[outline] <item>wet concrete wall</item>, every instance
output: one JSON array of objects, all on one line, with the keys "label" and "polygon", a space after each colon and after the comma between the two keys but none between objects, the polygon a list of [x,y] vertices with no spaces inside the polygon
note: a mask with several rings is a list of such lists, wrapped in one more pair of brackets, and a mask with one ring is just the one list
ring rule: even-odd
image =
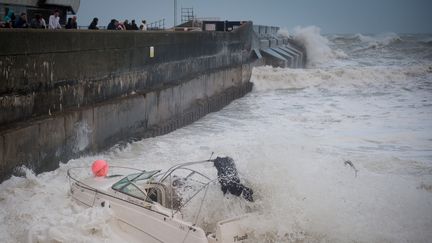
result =
[{"label": "wet concrete wall", "polygon": [[164,134],[194,121],[208,113],[219,109],[250,91],[252,87],[250,80],[252,65],[251,53],[252,27],[249,23],[231,33],[217,32],[126,32],[92,31],[5,30],[0,33],[0,180],[7,178],[17,166],[25,165],[39,172],[57,168],[59,160],[63,162],[86,153],[98,152],[121,141],[126,141]]},{"label": "wet concrete wall", "polygon": [[307,62],[307,58],[306,49],[299,43],[298,43],[292,38],[288,36],[282,36],[278,34],[279,27],[256,25],[254,25],[253,40],[252,45],[258,59],[257,63],[261,65],[270,65],[275,67],[304,68]]}]

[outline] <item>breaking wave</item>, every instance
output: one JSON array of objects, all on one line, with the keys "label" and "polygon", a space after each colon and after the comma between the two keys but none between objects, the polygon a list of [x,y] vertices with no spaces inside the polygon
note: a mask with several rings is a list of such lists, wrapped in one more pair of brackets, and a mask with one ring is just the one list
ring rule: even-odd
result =
[{"label": "breaking wave", "polygon": [[301,43],[306,49],[308,59],[308,66],[311,67],[320,66],[333,61],[338,58],[345,58],[348,56],[341,50],[334,50],[330,48],[329,44],[330,44],[329,40],[325,37],[321,35],[321,29],[315,26],[309,26],[304,28],[300,27],[295,27],[293,36],[295,40]]},{"label": "breaking wave", "polygon": [[428,38],[430,39],[423,40],[422,43],[429,46],[432,46],[432,38]]},{"label": "breaking wave", "polygon": [[366,35],[358,33],[357,34],[351,35],[345,35],[343,36],[339,35],[331,36],[330,39],[332,41],[337,41],[356,42],[366,44],[370,46],[381,47],[382,47],[395,43],[402,42],[403,40],[400,36],[395,33],[384,33],[376,35]]},{"label": "breaking wave", "polygon": [[290,38],[291,36],[287,28],[280,28],[277,33],[279,36],[286,38]]},{"label": "breaking wave", "polygon": [[305,69],[292,69],[274,68],[270,66],[261,67],[253,69],[253,75],[252,79],[255,90],[260,91],[282,89],[301,89],[320,85],[331,86],[337,85],[340,86],[356,86],[354,87],[386,84],[390,79],[394,82],[401,81],[405,81],[406,79],[424,75],[431,72],[431,65],[413,65],[415,66],[401,67],[396,66],[392,67],[385,66],[347,67],[319,68]]},{"label": "breaking wave", "polygon": [[364,49],[373,49],[382,48],[390,45],[394,43],[398,43],[402,41],[401,37],[394,33],[384,33],[386,34],[382,34],[375,36],[370,36],[359,34],[355,34],[356,38],[361,42],[366,44],[367,45]]}]

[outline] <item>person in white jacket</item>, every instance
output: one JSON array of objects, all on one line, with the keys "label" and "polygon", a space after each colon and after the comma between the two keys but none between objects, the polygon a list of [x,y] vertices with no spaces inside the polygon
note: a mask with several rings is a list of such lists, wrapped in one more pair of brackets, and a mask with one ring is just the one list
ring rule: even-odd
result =
[{"label": "person in white jacket", "polygon": [[53,14],[49,17],[49,29],[60,29],[62,28],[59,22],[60,18],[59,15],[59,13],[60,15],[59,10],[55,10]]}]

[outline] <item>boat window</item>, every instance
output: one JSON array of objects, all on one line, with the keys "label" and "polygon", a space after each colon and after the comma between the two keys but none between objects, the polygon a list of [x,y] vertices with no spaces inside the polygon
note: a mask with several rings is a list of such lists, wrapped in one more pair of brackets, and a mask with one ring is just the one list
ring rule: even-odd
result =
[{"label": "boat window", "polygon": [[121,191],[122,192],[129,195],[142,199],[145,199],[146,197],[146,196],[137,186],[132,183],[122,188]]},{"label": "boat window", "polygon": [[150,178],[154,175],[160,172],[160,170],[155,170],[153,171],[145,171],[141,173],[137,173],[129,175],[127,177],[130,181],[134,181],[146,180]]},{"label": "boat window", "polygon": [[112,188],[113,189],[118,191],[119,190],[128,184],[130,184],[130,182],[127,177],[126,177],[122,179],[113,185]]},{"label": "boat window", "polygon": [[112,186],[112,189],[119,191],[127,185],[131,183],[132,182],[134,182],[142,180],[146,180],[150,178],[154,175],[161,171],[160,170],[156,170],[154,171],[145,171],[138,173],[131,174],[125,177],[116,183]]}]

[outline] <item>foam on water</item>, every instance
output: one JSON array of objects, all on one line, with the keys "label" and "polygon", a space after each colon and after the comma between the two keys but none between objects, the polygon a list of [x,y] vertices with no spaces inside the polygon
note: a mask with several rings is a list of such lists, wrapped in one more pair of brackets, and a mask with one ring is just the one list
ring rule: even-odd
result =
[{"label": "foam on water", "polygon": [[[431,65],[416,65],[403,67],[395,66],[390,66],[342,67],[312,69],[289,69],[275,68],[268,66],[254,70],[254,88],[259,91],[279,89],[300,89],[322,85],[337,88],[341,87],[346,88],[350,87],[357,88],[365,87],[365,92],[369,92],[370,86],[383,86],[398,82],[405,82],[406,80],[425,75],[431,70]],[[389,79],[392,82],[389,84]],[[410,86],[408,82],[406,85]]]},{"label": "foam on water", "polygon": [[[235,159],[241,178],[255,191],[256,203],[251,203],[229,195],[224,196],[217,185],[210,186],[199,222],[209,229],[220,219],[248,212],[256,212],[259,218],[248,223],[256,229],[254,236],[257,242],[428,242],[432,237],[432,117],[432,60],[418,58],[410,46],[403,45],[399,48],[385,46],[379,51],[366,50],[355,52],[348,51],[360,43],[347,39],[322,37],[314,26],[305,30],[298,30],[295,35],[306,45],[312,63],[308,69],[288,69],[261,67],[254,69],[252,79],[255,85],[253,92],[231,104],[219,112],[210,114],[191,125],[166,135],[115,147],[103,154],[80,158],[61,165],[59,169],[36,176],[24,168],[25,177],[13,177],[0,185],[0,233],[3,242],[25,242],[29,235],[41,242],[109,242],[130,241],[113,226],[111,212],[104,209],[86,209],[74,203],[68,193],[69,184],[66,175],[67,168],[86,165],[89,169],[80,176],[90,175],[90,165],[94,159],[105,159],[112,164],[148,169],[166,169],[175,163],[206,159],[213,151],[218,155],[228,155]],[[186,219],[194,222],[197,204],[192,204],[185,212]],[[352,168],[343,164],[350,159],[359,171],[357,176]],[[333,53],[340,48],[348,55],[342,58]],[[215,175],[216,171],[207,166],[204,172]],[[431,52],[424,44],[422,52]],[[87,135],[84,125],[81,137]],[[400,36],[402,43],[408,37]]]}]

